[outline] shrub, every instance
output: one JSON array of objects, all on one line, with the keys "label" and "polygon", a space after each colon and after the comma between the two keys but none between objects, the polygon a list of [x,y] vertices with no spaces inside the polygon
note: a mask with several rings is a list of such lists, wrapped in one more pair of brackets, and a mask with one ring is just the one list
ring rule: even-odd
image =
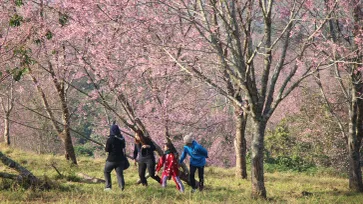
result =
[{"label": "shrub", "polygon": [[312,169],[316,167],[314,164],[306,161],[302,158],[298,156],[291,156],[293,157],[285,156],[279,156],[275,158],[272,157],[268,157],[265,161],[265,168],[267,172],[282,171],[307,172],[312,171]]},{"label": "shrub", "polygon": [[75,152],[78,156],[79,155],[85,156],[92,157],[94,156],[94,147],[90,147],[85,145],[78,145],[73,148],[75,148]]}]

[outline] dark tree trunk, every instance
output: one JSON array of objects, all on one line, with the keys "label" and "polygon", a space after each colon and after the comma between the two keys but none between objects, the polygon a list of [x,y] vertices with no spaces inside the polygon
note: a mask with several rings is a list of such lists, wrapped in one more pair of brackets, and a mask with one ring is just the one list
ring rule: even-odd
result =
[{"label": "dark tree trunk", "polygon": [[247,114],[244,112],[235,111],[236,126],[235,139],[235,143],[236,163],[236,170],[235,174],[237,178],[247,179],[246,157],[246,144],[245,133],[247,118]]},{"label": "dark tree trunk", "polygon": [[[32,187],[38,187],[42,189],[50,189],[50,185],[48,183],[44,182],[36,177],[28,170],[13,160],[9,158],[1,152],[0,153],[0,159],[3,164],[13,169],[19,173],[19,174],[16,178],[17,182],[21,184],[25,183],[31,186]],[[3,173],[2,172],[1,176],[6,176],[6,177],[11,179],[15,179],[14,175]]]},{"label": "dark tree trunk", "polygon": [[67,159],[72,161],[72,163],[77,165],[77,162],[75,153],[71,136],[70,131],[70,115],[68,106],[67,101],[67,97],[65,88],[63,82],[59,82],[56,77],[53,76],[55,75],[52,75],[54,83],[58,92],[59,97],[60,99],[62,110],[62,114],[63,130],[60,134],[63,139],[62,139],[64,144],[66,155],[65,155]]},{"label": "dark tree trunk", "polygon": [[[349,107],[349,115],[350,119],[349,124],[348,147],[349,161],[349,189],[359,192],[363,192],[362,173],[360,163],[360,149],[362,137],[362,123],[363,119],[362,117],[363,109],[361,98],[361,91],[363,91],[363,85],[361,81],[362,75],[357,64],[354,64],[351,71],[352,72],[351,77],[352,81],[351,90],[350,90],[352,95]],[[359,38],[363,25],[362,16],[363,18],[362,8],[362,4],[358,0],[354,6],[353,15],[355,26],[354,24],[353,34],[355,39],[359,39]],[[354,40],[353,48],[356,52],[357,56],[354,62],[360,63],[363,58],[361,51],[358,44]]]},{"label": "dark tree trunk", "polygon": [[360,156],[359,147],[356,142],[353,141],[357,139],[355,138],[350,133],[348,139],[349,161],[349,188],[352,190],[359,192],[363,192],[362,175],[360,163]]},{"label": "dark tree trunk", "polygon": [[360,161],[360,155],[361,135],[358,134],[362,134],[361,129],[362,115],[359,113],[360,107],[357,105],[361,103],[360,99],[357,98],[355,94],[357,90],[353,89],[352,92],[353,96],[352,97],[352,101],[350,105],[349,112],[350,121],[349,124],[348,144],[349,164],[349,189],[359,192],[363,192],[362,174],[361,170]]},{"label": "dark tree trunk", "polygon": [[264,170],[263,166],[264,154],[264,136],[266,124],[266,122],[264,121],[254,119],[253,124],[254,128],[254,132],[253,137],[251,149],[252,151],[251,163],[252,167],[251,171],[252,191],[252,197],[255,198],[266,198],[266,191],[264,181]]},{"label": "dark tree trunk", "polygon": [[0,172],[0,177],[2,178],[15,180],[19,177],[17,175],[13,174],[6,173],[2,172]]},{"label": "dark tree trunk", "polygon": [[57,121],[53,111],[50,107],[48,100],[42,88],[39,84],[37,78],[33,74],[31,69],[29,67],[30,75],[42,99],[43,105],[51,121],[54,128],[57,132],[58,135],[62,141],[65,149],[65,156],[67,160],[71,160],[73,164],[77,164],[76,156],[75,154],[73,145],[70,133],[70,119],[69,112],[67,104],[66,92],[64,88],[64,84],[60,83],[54,73],[52,66],[49,61],[49,68],[50,68],[54,84],[57,90],[60,99],[62,111],[62,120],[63,124]]},{"label": "dark tree trunk", "polygon": [[77,162],[75,153],[72,140],[69,131],[64,132],[60,134],[61,139],[63,143],[65,150],[65,158],[72,161],[72,163],[77,165]]}]

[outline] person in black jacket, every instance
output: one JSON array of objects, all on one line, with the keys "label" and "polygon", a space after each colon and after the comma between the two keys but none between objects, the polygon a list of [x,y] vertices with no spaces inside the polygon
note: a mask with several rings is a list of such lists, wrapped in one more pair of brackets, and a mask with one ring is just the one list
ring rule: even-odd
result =
[{"label": "person in black jacket", "polygon": [[147,181],[145,175],[146,169],[147,167],[150,177],[151,177],[159,183],[160,183],[160,177],[156,175],[155,174],[155,159],[154,152],[156,148],[152,141],[148,138],[144,136],[143,136],[142,132],[136,132],[135,137],[134,156],[135,162],[138,161],[138,169],[139,177],[141,181],[142,185],[147,186]]},{"label": "person in black jacket", "polygon": [[105,151],[108,152],[108,155],[104,169],[104,175],[106,183],[105,187],[105,191],[111,190],[112,186],[111,177],[111,172],[114,168],[116,170],[117,176],[118,184],[122,191],[125,187],[125,183],[123,174],[124,164],[126,159],[125,150],[125,140],[123,136],[122,136],[119,128],[117,125],[113,124],[110,129],[110,134],[107,140],[106,145]]}]

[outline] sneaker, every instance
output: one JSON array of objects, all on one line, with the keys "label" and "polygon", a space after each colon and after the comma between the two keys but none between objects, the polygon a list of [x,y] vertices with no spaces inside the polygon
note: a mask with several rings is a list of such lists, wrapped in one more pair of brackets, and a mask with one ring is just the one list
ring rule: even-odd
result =
[{"label": "sneaker", "polygon": [[191,193],[193,193],[197,190],[195,189],[193,189],[192,188]]},{"label": "sneaker", "polygon": [[105,188],[104,191],[111,191],[111,188]]}]

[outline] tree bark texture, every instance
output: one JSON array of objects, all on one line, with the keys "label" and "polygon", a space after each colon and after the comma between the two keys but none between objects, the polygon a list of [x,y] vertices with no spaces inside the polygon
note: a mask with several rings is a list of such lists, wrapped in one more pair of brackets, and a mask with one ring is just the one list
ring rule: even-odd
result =
[{"label": "tree bark texture", "polygon": [[73,164],[77,164],[76,156],[75,153],[71,136],[69,131],[64,131],[63,133],[59,134],[63,143],[65,150],[65,157],[67,160],[71,160]]},{"label": "tree bark texture", "polygon": [[263,166],[264,154],[264,135],[266,124],[266,122],[262,121],[255,120],[253,121],[254,131],[251,149],[252,151],[251,163],[252,167],[251,170],[252,192],[252,197],[255,198],[266,198],[266,191],[264,181],[264,170]]},{"label": "tree bark texture", "polygon": [[73,144],[71,139],[70,130],[69,123],[70,125],[70,120],[68,108],[64,90],[57,80],[55,80],[54,84],[55,84],[58,94],[59,95],[62,107],[62,111],[63,129],[59,124],[59,123],[55,118],[54,114],[51,109],[46,96],[42,88],[39,84],[37,79],[32,73],[31,69],[29,69],[30,71],[30,75],[33,81],[36,86],[37,90],[41,97],[43,104],[44,107],[51,121],[54,128],[57,132],[58,135],[62,141],[65,149],[65,156],[67,160],[71,159],[72,163],[77,164],[76,156],[74,150]]},{"label": "tree bark texture", "polygon": [[362,117],[361,114],[358,114],[358,100],[355,94],[357,90],[353,89],[352,92],[352,100],[349,109],[349,115],[350,119],[349,123],[348,146],[348,150],[349,158],[348,156],[349,164],[349,189],[359,192],[363,192],[362,173],[360,163],[360,152],[361,136],[357,134],[360,132],[359,128],[362,124],[357,122],[362,120],[357,116]]},{"label": "tree bark texture", "polygon": [[244,112],[240,113],[239,111],[235,111],[236,128],[235,137],[235,142],[236,162],[236,171],[235,173],[237,178],[246,179],[247,179],[246,157],[246,144],[245,133],[247,118],[247,114]]},{"label": "tree bark texture", "polygon": [[10,145],[11,141],[10,143],[10,126],[9,117],[7,114],[4,120],[4,142],[6,145]]},{"label": "tree bark texture", "polygon": [[[360,149],[362,137],[362,125],[363,117],[362,119],[363,107],[362,102],[360,98],[361,97],[359,93],[363,90],[363,85],[361,81],[362,75],[360,71],[356,72],[360,68],[355,64],[352,68],[351,73],[352,71],[351,78],[352,82],[351,87],[351,98],[349,108],[349,115],[350,119],[349,124],[348,147],[349,161],[349,189],[359,192],[363,192],[362,173],[360,163]],[[362,3],[357,1],[354,8],[353,12],[353,16],[355,24],[353,31],[354,38],[360,39],[359,38],[363,24],[362,18],[363,16],[362,7]],[[355,60],[358,64],[362,61],[363,57],[358,44],[354,42],[353,48],[357,50],[357,56]]]},{"label": "tree bark texture", "polygon": [[17,175],[13,174],[6,173],[4,172],[0,172],[0,177],[2,178],[15,180],[19,177]]},{"label": "tree bark texture", "polygon": [[[19,183],[23,183],[24,182],[28,184],[33,187],[40,187],[44,189],[48,189],[50,188],[49,184],[45,183],[36,177],[28,170],[16,162],[5,155],[1,152],[0,153],[0,159],[3,164],[13,169],[19,173],[19,174],[16,179]],[[14,175],[12,175],[3,173],[0,175],[7,175],[10,179],[14,179]]]}]

